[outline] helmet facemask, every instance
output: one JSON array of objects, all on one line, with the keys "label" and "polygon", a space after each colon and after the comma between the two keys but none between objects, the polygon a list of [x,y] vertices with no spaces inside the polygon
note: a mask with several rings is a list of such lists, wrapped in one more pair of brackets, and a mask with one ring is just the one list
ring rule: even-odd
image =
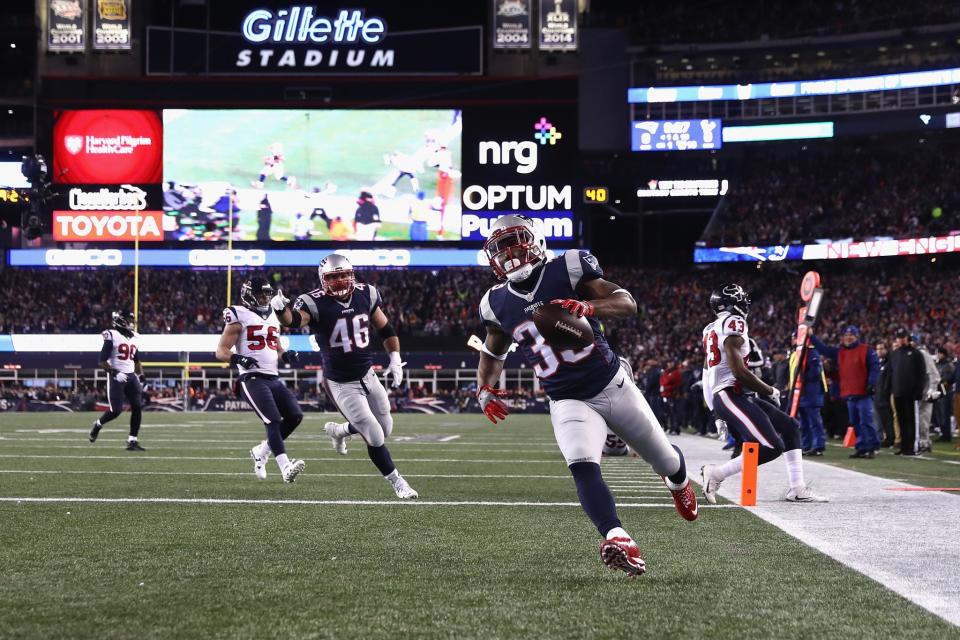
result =
[{"label": "helmet facemask", "polygon": [[544,248],[530,228],[521,225],[510,227],[494,232],[484,245],[484,250],[491,266],[498,279],[513,282],[522,282],[531,276],[534,270],[545,258]]},{"label": "helmet facemask", "polygon": [[326,294],[339,299],[344,299],[351,295],[355,285],[355,277],[353,269],[344,269],[323,273],[322,276],[323,289]]},{"label": "helmet facemask", "polygon": [[253,279],[246,282],[242,285],[240,297],[243,304],[248,308],[262,315],[269,313],[271,308],[270,301],[274,294],[273,286],[264,280],[258,279]]}]

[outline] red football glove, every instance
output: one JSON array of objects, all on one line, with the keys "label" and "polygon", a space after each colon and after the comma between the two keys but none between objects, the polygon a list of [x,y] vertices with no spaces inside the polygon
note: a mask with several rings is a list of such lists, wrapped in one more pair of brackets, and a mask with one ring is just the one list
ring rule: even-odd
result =
[{"label": "red football glove", "polygon": [[496,389],[489,385],[483,385],[478,393],[478,401],[483,412],[490,421],[495,424],[503,420],[507,417],[509,410],[505,403],[499,399],[506,396],[510,393],[506,390]]},{"label": "red football glove", "polygon": [[556,299],[551,301],[551,304],[560,304],[562,308],[579,318],[584,316],[591,317],[594,315],[595,309],[593,305],[589,302],[572,299]]}]

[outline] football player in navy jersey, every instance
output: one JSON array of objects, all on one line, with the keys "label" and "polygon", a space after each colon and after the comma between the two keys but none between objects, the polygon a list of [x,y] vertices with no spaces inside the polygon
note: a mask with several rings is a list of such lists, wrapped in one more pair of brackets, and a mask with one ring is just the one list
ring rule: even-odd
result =
[{"label": "football player in navy jersey", "polygon": [[126,449],[130,451],[144,451],[138,440],[142,415],[141,400],[144,376],[138,349],[138,335],[134,330],[134,318],[132,313],[121,311],[113,311],[111,318],[112,328],[102,332],[103,342],[100,357],[100,367],[108,373],[107,398],[109,407],[94,424],[88,436],[90,443],[95,442],[103,425],[116,418],[121,414],[125,398],[129,402],[131,415],[129,432]]},{"label": "football player in navy jersey", "polygon": [[374,286],[356,282],[353,266],[345,256],[334,253],[322,260],[318,269],[322,287],[299,296],[291,307],[281,291],[270,301],[282,325],[293,327],[309,326],[320,349],[324,372],[324,383],[327,394],[348,422],[342,423],[328,422],[325,427],[337,453],[346,454],[346,441],[353,434],[359,434],[365,441],[370,459],[401,499],[417,498],[418,494],[397,471],[385,443],[393,428],[388,395],[372,367],[371,326],[376,329],[389,356],[387,372],[393,387],[399,387],[403,377],[399,340],[382,309],[380,294]]},{"label": "football player in navy jersey", "polygon": [[[636,577],[646,571],[646,561],[636,543],[622,527],[612,495],[602,477],[599,465],[608,427],[662,476],[683,519],[694,520],[698,514],[696,497],[690,485],[682,452],[670,443],[628,369],[610,349],[597,319],[630,317],[636,313],[636,303],[630,292],[604,279],[596,257],[585,251],[571,250],[548,260],[544,235],[531,219],[520,215],[506,215],[494,222],[484,248],[495,275],[504,282],[489,289],[480,302],[480,314],[487,330],[478,368],[478,399],[483,412],[494,423],[505,418],[510,410],[500,398],[506,393],[495,388],[511,343],[517,341],[522,357],[540,379],[549,400],[550,415],[556,439],[574,479],[582,507],[603,537],[599,552],[605,565]],[[537,307],[556,301],[577,317],[587,317],[595,336],[594,342],[581,350],[561,350],[550,345],[538,331],[532,316]]]}]

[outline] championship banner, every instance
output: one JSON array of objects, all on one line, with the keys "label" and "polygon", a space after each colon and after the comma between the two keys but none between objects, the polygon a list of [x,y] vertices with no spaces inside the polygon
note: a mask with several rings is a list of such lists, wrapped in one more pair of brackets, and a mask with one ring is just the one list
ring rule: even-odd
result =
[{"label": "championship banner", "polygon": [[99,50],[129,50],[131,46],[130,0],[96,0],[96,7],[93,13],[93,48]]},{"label": "championship banner", "polygon": [[493,49],[531,49],[531,20],[530,16],[531,6],[530,0],[493,0]]},{"label": "championship banner", "polygon": [[57,52],[81,52],[85,50],[86,30],[86,21],[84,16],[86,0],[49,0],[47,22],[47,50]]},{"label": "championship banner", "polygon": [[540,0],[540,37],[539,46],[540,50],[576,51],[577,47],[577,0]]}]

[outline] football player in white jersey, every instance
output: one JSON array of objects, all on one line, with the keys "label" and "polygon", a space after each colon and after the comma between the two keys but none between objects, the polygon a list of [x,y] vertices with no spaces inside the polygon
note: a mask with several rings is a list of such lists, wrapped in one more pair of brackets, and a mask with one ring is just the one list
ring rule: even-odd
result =
[{"label": "football player in white jersey", "polygon": [[[703,391],[705,402],[730,429],[735,430],[742,440],[760,444],[759,465],[771,461],[784,454],[787,466],[789,487],[785,499],[792,502],[825,502],[825,499],[814,494],[804,480],[798,422],[779,409],[779,391],[761,380],[748,367],[747,360],[751,350],[746,319],[751,302],[747,292],[738,284],[728,284],[711,293],[710,304],[717,318],[703,329],[704,366]],[[704,496],[711,504],[716,503],[716,494],[724,479],[742,471],[743,461],[742,454],[722,465],[704,465],[701,470]],[[756,396],[748,395],[748,391],[756,392]]]},{"label": "football player in white jersey", "polygon": [[256,476],[263,481],[267,475],[266,466],[271,452],[275,457],[284,482],[292,483],[305,466],[304,461],[287,457],[284,442],[303,420],[303,414],[295,397],[278,376],[278,361],[293,365],[300,361],[297,352],[284,350],[280,343],[280,325],[270,303],[275,291],[266,279],[254,276],[242,285],[240,295],[243,306],[230,306],[223,309],[224,327],[216,353],[218,360],[236,365],[240,373],[239,386],[242,394],[266,427],[267,438],[250,450]]},{"label": "football player in white jersey", "polygon": [[285,167],[285,160],[283,147],[281,143],[275,142],[270,145],[268,153],[264,158],[264,163],[257,180],[252,182],[252,186],[258,189],[264,188],[264,184],[268,176],[272,176],[279,181],[283,182],[291,189],[296,189],[296,181],[294,177],[286,174]]},{"label": "football player in white jersey", "polygon": [[124,398],[129,402],[131,414],[129,435],[126,449],[130,451],[145,451],[137,440],[142,418],[141,400],[143,377],[143,370],[139,358],[137,341],[138,335],[134,330],[134,318],[132,312],[114,311],[111,317],[112,328],[102,332],[103,342],[100,357],[100,367],[108,373],[107,388],[107,399],[109,407],[94,424],[88,436],[90,443],[95,442],[103,425],[119,416],[123,409]]}]

